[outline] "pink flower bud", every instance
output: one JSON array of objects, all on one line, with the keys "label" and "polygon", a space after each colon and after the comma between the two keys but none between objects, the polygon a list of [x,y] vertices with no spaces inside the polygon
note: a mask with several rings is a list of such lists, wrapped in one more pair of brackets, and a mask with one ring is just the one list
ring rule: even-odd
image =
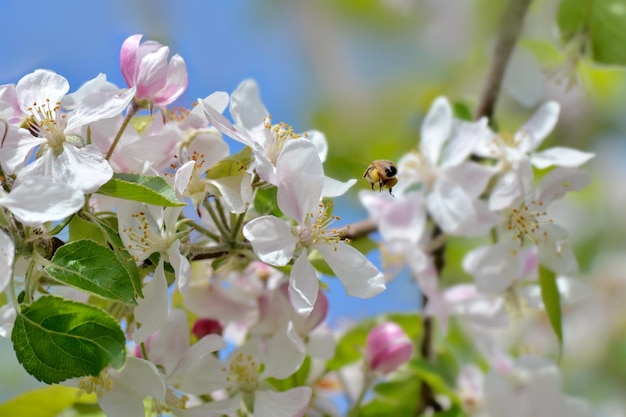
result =
[{"label": "pink flower bud", "polygon": [[188,81],[186,65],[183,59],[177,54],[172,57],[168,63],[169,48],[155,41],[148,41],[140,43],[142,35],[137,34],[127,38],[121,47],[120,56],[121,69],[124,77],[129,87],[136,86],[135,101],[149,100],[154,106],[166,106],[176,100],[186,90]]},{"label": "pink flower bud", "polygon": [[392,322],[385,322],[375,327],[369,334],[367,338],[365,350],[365,357],[372,371],[387,374],[396,370],[402,365],[409,361],[413,354],[414,347],[411,341],[399,325]]},{"label": "pink flower bud", "polygon": [[211,334],[215,334],[222,335],[223,331],[222,325],[217,321],[213,319],[203,318],[196,320],[192,328],[192,333],[199,339],[207,335]]}]

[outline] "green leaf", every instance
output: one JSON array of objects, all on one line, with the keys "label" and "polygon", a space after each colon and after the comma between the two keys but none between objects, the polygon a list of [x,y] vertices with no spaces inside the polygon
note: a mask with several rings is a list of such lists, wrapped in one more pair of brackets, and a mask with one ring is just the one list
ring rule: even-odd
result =
[{"label": "green leaf", "polygon": [[112,179],[103,185],[97,193],[118,198],[141,202],[148,204],[166,207],[184,206],[186,204],[179,200],[174,189],[162,178],[157,176],[145,176],[136,174],[120,173],[115,173]]},{"label": "green leaf", "polygon": [[454,116],[462,120],[469,121],[473,121],[473,117],[472,112],[467,104],[462,102],[454,102],[453,104],[453,108]]},{"label": "green leaf", "polygon": [[442,372],[427,361],[422,358],[418,358],[410,361],[410,369],[414,374],[415,376],[424,381],[432,388],[434,392],[443,394],[450,398],[455,403],[460,404],[460,401],[454,389],[450,387],[448,383],[442,376]]},{"label": "green leaf", "polygon": [[71,378],[89,375],[96,376],[105,368],[109,366],[120,368],[124,365],[126,355],[125,336],[116,320],[105,312],[95,307],[54,296],[43,296],[31,304],[22,307],[16,318],[11,338],[17,358],[27,372],[39,380],[49,384],[57,383]]},{"label": "green leaf", "polygon": [[281,217],[282,213],[278,207],[277,202],[277,187],[271,187],[263,189],[258,189],[255,194],[254,203],[254,208],[256,212],[260,215],[273,215],[277,217]]},{"label": "green leaf", "polygon": [[558,288],[555,274],[551,271],[539,265],[539,282],[541,290],[541,295],[544,306],[553,330],[559,342],[559,354],[562,352],[563,342],[560,294]]},{"label": "green leaf", "polygon": [[51,261],[51,265],[46,266],[46,271],[55,279],[74,287],[105,298],[136,305],[136,295],[134,285],[127,269],[118,259],[114,251],[91,240],[80,240],[62,245],[55,253]]},{"label": "green leaf", "polygon": [[626,65],[626,30],[626,0],[562,0],[559,6],[557,21],[561,35],[564,41],[579,40],[588,44],[585,50],[590,50],[592,57],[597,63]]},{"label": "green leaf", "polygon": [[89,239],[97,242],[101,244],[106,244],[106,240],[102,232],[97,225],[83,218],[79,215],[73,217],[69,224],[69,241],[75,241],[83,239]]},{"label": "green leaf", "polygon": [[81,404],[97,404],[97,398],[95,394],[87,394],[77,388],[58,385],[53,385],[36,389],[23,393],[16,397],[11,399],[0,405],[0,415],[5,416],[51,417],[56,417],[63,411],[70,407],[74,406],[79,400]]},{"label": "green leaf", "polygon": [[242,148],[242,150],[235,154],[227,157],[214,164],[207,172],[206,177],[210,179],[216,179],[224,177],[236,176],[241,174],[246,171],[254,159],[252,155],[252,149],[248,147]]},{"label": "green leaf", "polygon": [[123,243],[116,230],[117,226],[111,226],[107,221],[107,219],[96,218],[97,225],[105,236],[106,239],[109,246],[114,252],[117,259],[125,268],[131,280],[136,296],[143,297],[141,279],[137,265],[134,260],[125,248]]},{"label": "green leaf", "polygon": [[361,408],[358,415],[362,417],[393,416],[410,416],[415,412],[419,398],[420,380],[409,375],[403,375],[399,378],[395,378],[392,380],[379,383],[374,387],[375,397]]}]

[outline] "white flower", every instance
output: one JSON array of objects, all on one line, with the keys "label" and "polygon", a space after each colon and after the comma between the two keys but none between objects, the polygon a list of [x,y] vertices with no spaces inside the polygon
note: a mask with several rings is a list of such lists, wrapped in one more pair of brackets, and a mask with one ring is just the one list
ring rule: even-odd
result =
[{"label": "white flower", "polygon": [[324,185],[324,175],[321,161],[314,146],[309,141],[290,141],[284,144],[284,148],[276,163],[276,173],[279,180],[277,196],[279,207],[284,214],[297,222],[298,226],[294,228],[286,221],[273,216],[263,216],[249,222],[243,229],[244,236],[250,241],[256,254],[264,262],[278,266],[284,266],[294,258],[296,259],[291,272],[289,293],[295,308],[302,314],[310,313],[315,303],[319,287],[316,271],[308,260],[309,251],[316,250],[321,254],[334,272],[344,285],[349,295],[365,298],[372,297],[385,289],[384,276],[364,255],[341,240],[337,230],[330,228],[330,224],[337,218],[328,216],[327,209],[320,202]]},{"label": "white flower", "polygon": [[506,133],[483,135],[475,145],[473,152],[480,156],[497,159],[499,163],[496,168],[500,174],[499,178],[490,195],[489,206],[491,210],[498,210],[510,206],[523,192],[522,178],[524,174],[520,172],[524,165],[529,163],[537,168],[542,169],[553,166],[570,167],[578,167],[593,158],[594,154],[565,147],[553,147],[540,152],[535,152],[546,136],[550,134],[557,122],[560,109],[559,103],[554,102],[546,102],[535,113],[513,136]]},{"label": "white flower", "polygon": [[[298,387],[282,392],[276,392],[264,380],[270,378],[284,379],[293,374],[301,365],[304,358],[304,346],[291,325],[286,331],[277,332],[268,342],[262,342],[257,339],[253,339],[231,353],[225,363],[210,354],[204,356],[195,366],[205,371],[199,374],[195,384],[202,387],[208,392],[225,388],[229,398],[211,403],[205,404],[190,410],[201,411],[212,411],[216,408],[235,412],[244,404],[255,417],[300,417],[304,415],[311,397],[312,392],[310,387]],[[212,415],[227,414],[225,410],[221,412]]]},{"label": "white flower", "polygon": [[[261,101],[258,85],[254,80],[249,79],[243,81],[231,95],[230,113],[235,121],[235,125],[231,124],[221,113],[220,109],[215,107],[211,101],[199,99],[199,102],[211,124],[224,134],[250,147],[254,152],[256,163],[255,169],[260,178],[271,184],[278,185],[279,180],[276,174],[276,163],[286,142],[297,139],[304,139],[311,142],[315,147],[321,161],[324,162],[326,158],[328,147],[324,134],[314,130],[301,133],[295,133],[290,125],[283,123],[273,124],[269,113]],[[355,181],[350,181],[343,183],[330,178],[325,178],[325,184],[323,195],[327,197],[334,197],[342,194],[353,185]]]},{"label": "white flower", "polygon": [[[47,176],[59,182],[63,182],[85,193],[93,193],[113,175],[112,168],[95,145],[86,145],[84,139],[77,135],[80,128],[95,121],[112,117],[122,112],[132,100],[134,89],[128,90],[120,95],[108,91],[96,92],[91,82],[85,86],[92,94],[83,94],[78,92],[64,105],[63,101],[69,89],[69,84],[65,78],[51,71],[45,70],[38,70],[22,78],[16,85],[17,100],[20,108],[27,118],[25,128],[11,126],[3,142],[0,160],[7,173],[19,173],[20,178],[35,175]],[[39,157],[33,162],[24,166],[29,155],[39,145]],[[71,111],[63,111],[69,104]]]},{"label": "white flower", "polygon": [[484,388],[486,410],[491,417],[573,417],[592,417],[593,413],[587,404],[582,401],[575,401],[564,396],[561,388],[560,373],[557,366],[545,359],[536,357],[527,356],[517,360],[513,368],[499,370],[494,368],[486,377]]},{"label": "white flower", "polygon": [[98,402],[107,417],[121,417],[145,415],[144,398],[151,397],[160,402],[165,403],[166,385],[155,365],[141,358],[128,357],[123,368],[119,371],[112,368],[105,369],[96,377],[91,376],[69,380],[63,383],[71,386],[75,386],[89,393],[96,393],[98,397]]},{"label": "white flower", "polygon": [[472,236],[485,234],[495,222],[494,216],[489,212],[484,202],[478,199],[493,173],[492,169],[467,160],[476,142],[489,133],[486,119],[471,123],[454,119],[451,106],[445,98],[439,97],[432,105],[422,125],[419,152],[408,153],[398,163],[398,184],[395,188],[399,194],[420,184],[426,197],[426,202],[429,213],[443,231],[450,234]]}]

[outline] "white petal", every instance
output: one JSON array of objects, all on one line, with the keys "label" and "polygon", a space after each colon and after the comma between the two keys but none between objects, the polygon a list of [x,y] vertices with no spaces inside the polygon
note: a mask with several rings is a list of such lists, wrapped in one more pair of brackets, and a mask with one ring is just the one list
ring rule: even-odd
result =
[{"label": "white petal", "polygon": [[430,214],[444,232],[452,234],[458,233],[460,227],[470,221],[473,221],[476,217],[472,200],[462,187],[450,179],[443,176],[439,176],[433,190],[427,197],[427,206]]},{"label": "white petal", "polygon": [[250,137],[248,133],[237,128],[225,117],[221,113],[221,112],[212,107],[210,102],[207,102],[203,99],[198,99],[198,102],[204,111],[206,117],[213,126],[222,133],[256,150],[258,147],[256,143]]},{"label": "white petal", "polygon": [[2,230],[0,228],[0,292],[1,294],[10,282],[12,278],[14,257],[15,257],[15,246],[11,237]]},{"label": "white petal", "polygon": [[497,294],[502,292],[506,289],[511,286],[516,278],[521,278],[522,266],[518,256],[519,249],[516,244],[510,241],[506,241],[490,246],[485,246],[477,248],[467,253],[463,260],[463,266],[464,270],[473,275],[476,283],[476,287],[480,292],[488,294]]},{"label": "white petal", "polygon": [[13,327],[17,313],[15,309],[11,303],[10,303],[0,307],[0,337],[10,338],[12,333]]},{"label": "white petal", "polygon": [[297,139],[286,141],[276,163],[276,173],[279,180],[277,195],[278,205],[284,214],[294,219],[301,225],[307,213],[317,206],[320,200],[324,183],[324,174],[321,161],[313,144],[306,140]]},{"label": "white petal", "polygon": [[[39,145],[46,143],[46,139],[35,137],[26,129],[9,126],[0,149],[0,159],[2,166],[8,174],[12,174],[17,173],[24,164],[33,149]],[[4,133],[4,125],[0,128]]]},{"label": "white petal", "polygon": [[261,101],[258,85],[253,79],[247,79],[240,83],[236,89],[231,95],[230,112],[236,124],[250,131],[254,130],[263,124],[264,119],[268,117],[269,113]]},{"label": "white petal", "polygon": [[40,176],[30,176],[21,179],[9,194],[0,198],[0,205],[9,209],[22,223],[32,226],[46,222],[60,220],[78,211],[84,203],[84,196],[82,192],[64,183],[56,182],[49,178]]},{"label": "white petal", "polygon": [[440,164],[442,166],[455,166],[465,160],[476,146],[479,143],[491,137],[492,133],[487,124],[488,122],[486,118],[482,118],[475,122],[456,121],[454,124],[454,130],[451,138],[448,142],[443,151]]},{"label": "white petal", "polygon": [[324,177],[324,183],[322,193],[322,197],[332,198],[337,197],[342,195],[354,185],[357,181],[356,179],[352,179],[345,182],[341,182],[332,178],[328,177]]},{"label": "white petal", "polygon": [[134,393],[124,391],[112,390],[98,399],[98,402],[104,413],[107,417],[127,417],[133,415],[140,416],[145,414],[143,400],[143,398],[139,397]]},{"label": "white petal", "polygon": [[552,224],[548,224],[539,229],[544,232],[539,239],[541,239],[538,245],[539,263],[545,266],[558,274],[565,275],[572,275],[578,272],[578,264],[572,249],[562,235],[567,232],[557,225]]},{"label": "white petal", "polygon": [[180,251],[180,241],[176,240],[170,247],[167,252],[167,259],[174,269],[178,288],[183,294],[188,285],[191,278],[191,266],[189,261],[186,256],[182,255]]},{"label": "white petal", "polygon": [[305,357],[306,351],[303,340],[297,333],[293,326],[293,322],[289,322],[286,329],[279,329],[272,337],[269,341],[267,348],[267,356],[263,373],[263,378],[274,377],[280,379],[286,378],[296,372],[300,367]]},{"label": "white petal", "polygon": [[445,169],[445,176],[451,179],[464,189],[470,198],[477,198],[481,195],[494,173],[493,168],[469,161],[464,161],[455,166],[451,166]]},{"label": "white petal", "polygon": [[63,143],[63,151],[56,157],[53,151],[49,150],[43,156],[21,170],[19,175],[23,178],[32,175],[47,176],[59,182],[63,182],[72,187],[81,191],[86,194],[92,193],[96,191],[113,176],[113,171],[109,163],[102,155],[99,149],[94,145],[88,145],[82,148],[78,148],[68,143]]},{"label": "white petal", "polygon": [[325,136],[322,132],[315,130],[311,130],[304,133],[305,137],[309,139],[313,143],[317,150],[321,161],[324,162],[326,161],[328,150],[328,144]]},{"label": "white petal", "polygon": [[420,151],[432,165],[438,165],[444,143],[450,137],[453,119],[452,109],[448,101],[445,97],[439,97],[432,104],[422,124],[421,128]]},{"label": "white petal", "polygon": [[190,160],[178,168],[175,175],[174,182],[174,188],[178,196],[183,196],[188,185],[194,170],[196,162],[192,160]]},{"label": "white petal", "polygon": [[374,192],[367,190],[360,190],[358,195],[362,205],[365,207],[368,212],[369,216],[374,222],[378,222],[387,206],[393,204],[392,198],[385,193]]},{"label": "white petal", "polygon": [[81,102],[77,104],[75,110],[69,113],[65,132],[74,132],[78,128],[99,120],[106,119],[121,114],[128,106],[135,94],[135,87],[122,91],[121,94],[116,93],[104,92],[95,93],[82,98]]},{"label": "white petal", "polygon": [[[204,113],[203,106],[196,104],[180,125],[180,128],[184,130],[189,129],[202,129],[206,127],[209,122],[208,121]],[[229,97],[228,93],[221,91],[217,91],[203,99],[203,102],[212,107],[216,112],[223,113],[229,102]]]},{"label": "white petal", "polygon": [[162,366],[167,374],[171,374],[184,353],[189,347],[189,333],[187,321],[187,317],[184,311],[179,309],[173,309],[168,315],[166,320],[159,330],[152,335],[147,343],[148,357],[152,363]]},{"label": "white petal", "polygon": [[378,294],[386,289],[384,275],[361,253],[357,250],[343,242],[339,242],[335,245],[328,245],[320,244],[314,246],[322,255],[332,270],[341,281],[345,287],[348,295],[363,298],[370,298]]},{"label": "white petal", "polygon": [[226,177],[222,177],[218,179],[208,181],[218,189],[229,211],[236,214],[244,213],[252,203],[253,198],[252,183],[252,174],[246,172],[241,175]]},{"label": "white petal", "polygon": [[255,417],[302,417],[306,412],[312,393],[311,387],[296,387],[284,392],[280,392],[265,390],[256,392],[254,406]]},{"label": "white petal", "polygon": [[230,153],[228,144],[224,140],[219,132],[218,132],[213,129],[197,132],[188,147],[187,155],[192,155],[195,153],[199,155],[203,155],[203,163],[202,170],[207,170],[217,162],[229,156]]},{"label": "white petal", "polygon": [[253,247],[254,251],[262,261],[275,266],[285,266],[293,257],[295,247],[299,240],[291,231],[291,226],[283,220],[272,216],[264,216],[253,220],[246,224],[243,229],[244,236],[249,240]]},{"label": "white petal", "polygon": [[384,208],[384,211],[380,214],[379,225],[379,230],[384,240],[388,242],[393,242],[398,240],[411,242],[416,244],[422,236],[426,223],[426,211],[425,202],[421,194],[414,192],[409,192],[398,197]]},{"label": "white petal", "polygon": [[150,396],[160,401],[165,401],[166,388],[165,383],[160,373],[154,364],[144,359],[132,357],[128,357],[122,370],[114,382],[114,390],[125,391],[131,393],[135,393],[140,398]]},{"label": "white petal", "polygon": [[551,101],[543,104],[522,127],[515,135],[515,139],[519,144],[520,151],[525,153],[533,151],[541,144],[547,135],[551,133],[558,120],[560,109],[560,105],[556,102]]},{"label": "white petal", "polygon": [[543,203],[543,208],[547,207],[553,202],[562,198],[567,192],[580,190],[588,185],[591,181],[591,175],[589,172],[575,168],[555,168],[543,177],[537,187],[535,200]]},{"label": "white petal", "polygon": [[[226,344],[220,336],[212,334],[204,337],[188,349],[180,359],[179,363],[167,381],[182,390],[194,394],[199,395],[216,390],[224,388],[227,384],[227,374],[223,369],[225,364],[215,356],[215,352],[226,348]],[[189,331],[186,325],[184,330]]]},{"label": "white petal", "polygon": [[237,410],[241,409],[241,400],[242,402],[241,394],[237,394],[231,398],[228,398],[212,402],[204,403],[196,407],[192,407],[184,409],[179,409],[173,408],[174,414],[178,417],[217,417],[236,415]]},{"label": "white petal", "polygon": [[581,151],[575,149],[564,147],[553,147],[537,153],[531,154],[530,157],[531,162],[536,168],[543,169],[553,166],[572,167],[577,167],[587,162],[595,156],[595,154]]},{"label": "white petal", "polygon": [[521,180],[517,171],[508,171],[499,177],[489,197],[489,209],[495,211],[510,207],[521,197],[524,190],[521,184]]},{"label": "white petal", "polygon": [[318,295],[319,288],[319,284],[316,272],[307,257],[306,251],[303,251],[296,260],[291,271],[289,285],[289,294],[291,303],[296,311],[300,314],[305,315],[309,315],[313,309]]},{"label": "white petal", "polygon": [[27,109],[35,105],[42,106],[46,106],[46,100],[49,100],[51,105],[61,101],[63,97],[69,90],[69,83],[64,77],[49,70],[38,69],[31,73],[25,76],[17,83],[16,87],[17,97],[22,111],[27,112]]},{"label": "white petal", "polygon": [[140,298],[134,312],[135,320],[141,325],[132,335],[133,340],[137,343],[142,343],[153,333],[160,328],[167,318],[168,306],[168,288],[164,272],[163,261],[162,259],[157,266],[152,279],[143,289],[144,298]]}]

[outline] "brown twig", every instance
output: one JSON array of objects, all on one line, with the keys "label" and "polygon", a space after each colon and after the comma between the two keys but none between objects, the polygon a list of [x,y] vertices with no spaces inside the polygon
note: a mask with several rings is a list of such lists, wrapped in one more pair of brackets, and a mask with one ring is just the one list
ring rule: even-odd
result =
[{"label": "brown twig", "polygon": [[499,94],[503,78],[511,55],[522,29],[524,18],[527,10],[530,4],[531,0],[511,0],[506,9],[503,16],[493,52],[493,56],[483,88],[480,99],[474,113],[474,118],[478,119],[482,117],[487,117],[491,121]]},{"label": "brown twig", "polygon": [[342,239],[347,240],[356,240],[367,237],[371,233],[375,232],[377,229],[376,225],[370,218],[354,223],[339,230],[339,235]]}]

